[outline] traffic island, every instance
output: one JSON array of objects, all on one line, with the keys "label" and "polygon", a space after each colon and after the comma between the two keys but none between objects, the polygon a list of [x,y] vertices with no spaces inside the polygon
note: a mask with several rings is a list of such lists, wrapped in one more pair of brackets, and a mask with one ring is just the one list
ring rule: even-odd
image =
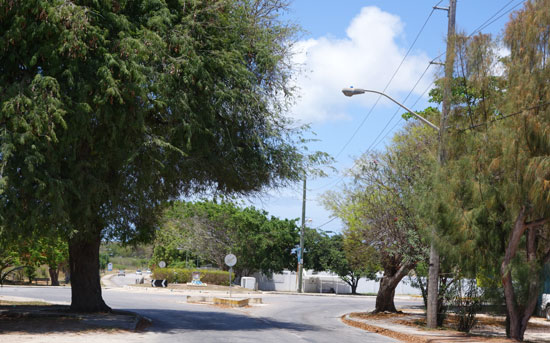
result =
[{"label": "traffic island", "polygon": [[213,298],[213,303],[216,305],[222,305],[232,307],[245,307],[249,305],[249,298]]},{"label": "traffic island", "polygon": [[232,307],[243,307],[248,306],[252,304],[262,304],[263,302],[262,298],[254,297],[256,298],[223,298],[211,296],[187,296],[187,303],[200,303],[207,304],[222,305]]}]

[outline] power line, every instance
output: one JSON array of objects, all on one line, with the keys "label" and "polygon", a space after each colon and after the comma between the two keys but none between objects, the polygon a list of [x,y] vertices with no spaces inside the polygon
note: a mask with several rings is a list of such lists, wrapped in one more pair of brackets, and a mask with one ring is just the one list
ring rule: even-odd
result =
[{"label": "power line", "polygon": [[[373,148],[373,149],[377,147],[380,143],[384,141],[384,140],[387,136],[389,134],[400,124],[401,120],[400,118],[394,125],[386,134]],[[417,99],[411,106],[412,107],[413,107],[423,98],[426,93],[434,84],[434,82],[432,82],[422,93]]]},{"label": "power line", "polygon": [[[382,92],[385,92],[399,71],[409,54],[412,50],[428,22],[435,10],[435,7],[439,5],[443,0],[440,0],[434,7],[428,16],[403,58],[384,88]],[[371,114],[381,98],[381,96],[378,96],[377,100],[372,106],[367,114],[356,129],[352,135],[336,155],[335,158],[336,160],[352,141]]]},{"label": "power line", "polygon": [[519,115],[526,111],[528,111],[542,107],[550,104],[550,102],[546,102],[528,108],[522,109],[516,112],[506,115],[499,116],[499,117],[489,121],[464,128],[460,129],[457,130],[457,133],[462,133],[468,130],[487,125],[487,124],[506,119],[515,116]]},{"label": "power line", "polygon": [[[437,4],[433,6],[431,11],[416,36],[408,50],[395,71],[386,85],[383,90],[384,93],[393,80],[403,64],[405,60],[413,48],[424,29],[435,10],[435,7],[439,5],[443,0],[440,0]],[[378,98],[354,132],[348,140],[336,155],[335,158],[336,160],[348,146],[364,124],[369,117],[380,100],[382,96],[378,96]],[[313,191],[318,190],[338,183],[344,178],[343,176],[338,179],[329,183],[311,190]],[[438,59],[442,54],[435,58]],[[430,62],[431,64],[435,59]],[[423,76],[426,71],[424,71]]]},{"label": "power line", "polygon": [[[375,147],[374,143],[379,144],[380,142],[376,143],[378,139],[400,111],[399,107],[394,114],[390,119],[386,125],[380,132],[370,145],[366,150],[365,153],[367,153]],[[406,97],[403,102],[407,100],[417,86],[425,75],[427,71],[432,64],[433,59],[428,65]],[[330,182],[322,186],[316,188],[311,190],[314,191],[319,190],[327,187],[332,186],[337,184],[343,180],[345,176],[342,176],[337,179]],[[415,105],[420,99],[433,84],[433,81],[430,85],[414,103]],[[357,162],[355,160],[351,168],[355,167]],[[384,139],[391,130],[383,137]]]},{"label": "power line", "polygon": [[315,229],[318,229],[328,224],[338,218],[339,217],[333,217],[333,218],[326,222],[316,227]]},{"label": "power line", "polygon": [[480,32],[484,29],[492,24],[501,18],[506,15],[525,2],[525,0],[523,0],[518,3],[508,10],[497,17],[495,19],[495,15],[496,16],[513,2],[516,0],[511,0],[507,3],[500,9],[471,33],[468,37],[472,36],[478,32]]},{"label": "power line", "polygon": [[[379,138],[393,120],[402,109],[403,108],[399,107],[392,116],[385,126],[366,151],[367,152],[371,151],[374,147],[380,143],[391,131],[391,130],[386,133],[386,135],[377,143],[378,138]],[[406,102],[414,90],[418,85],[424,76],[431,65],[431,62],[426,68],[411,90],[410,90],[408,94],[402,102]]]}]

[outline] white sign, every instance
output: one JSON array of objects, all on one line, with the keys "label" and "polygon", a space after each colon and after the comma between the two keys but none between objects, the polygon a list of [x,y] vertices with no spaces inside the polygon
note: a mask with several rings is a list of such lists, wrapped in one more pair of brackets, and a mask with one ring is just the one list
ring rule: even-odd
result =
[{"label": "white sign", "polygon": [[165,268],[166,267],[166,263],[164,261],[160,261],[158,265],[159,265],[160,268]]},{"label": "white sign", "polygon": [[237,257],[233,254],[229,254],[225,256],[225,260],[224,260],[226,265],[230,267],[234,266],[235,265],[237,261]]},{"label": "white sign", "polygon": [[107,268],[108,271],[112,271],[113,269],[113,264],[112,263],[108,263]]}]

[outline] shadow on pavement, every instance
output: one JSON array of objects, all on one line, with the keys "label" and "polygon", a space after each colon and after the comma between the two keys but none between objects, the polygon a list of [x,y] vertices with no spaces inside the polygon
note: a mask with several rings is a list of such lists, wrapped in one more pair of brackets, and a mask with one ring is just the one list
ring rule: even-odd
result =
[{"label": "shadow on pavement", "polygon": [[145,330],[148,332],[160,332],[164,333],[175,332],[181,330],[201,330],[224,331],[258,331],[274,329],[278,329],[300,331],[320,331],[325,330],[321,327],[296,323],[280,321],[259,317],[254,317],[242,314],[216,311],[161,310],[141,309],[132,309],[131,311],[138,313],[152,320],[153,324]]},{"label": "shadow on pavement", "polygon": [[127,309],[114,314],[104,313],[97,313],[93,314],[68,312],[68,306],[20,306],[16,308],[9,306],[0,306],[0,334],[14,333],[47,334],[68,332],[105,331],[115,331],[119,330],[132,331],[136,328],[136,316],[130,313],[136,313],[152,320],[152,325],[146,328],[144,332],[165,333],[179,333],[179,331],[207,330],[216,331],[258,331],[276,329],[299,331],[321,331],[325,328],[310,325],[279,321],[260,317],[252,317],[244,314],[214,311],[162,310],[140,309]]}]

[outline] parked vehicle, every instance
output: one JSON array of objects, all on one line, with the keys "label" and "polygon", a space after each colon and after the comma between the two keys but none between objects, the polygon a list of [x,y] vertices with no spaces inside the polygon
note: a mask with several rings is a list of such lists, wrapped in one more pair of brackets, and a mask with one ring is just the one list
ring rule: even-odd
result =
[{"label": "parked vehicle", "polygon": [[125,276],[125,270],[119,270],[117,276]]},{"label": "parked vehicle", "polygon": [[136,271],[136,275],[142,275],[142,271],[139,269],[137,270]]},{"label": "parked vehicle", "polygon": [[543,294],[542,296],[541,311],[544,317],[545,315],[546,319],[550,321],[550,294]]}]

